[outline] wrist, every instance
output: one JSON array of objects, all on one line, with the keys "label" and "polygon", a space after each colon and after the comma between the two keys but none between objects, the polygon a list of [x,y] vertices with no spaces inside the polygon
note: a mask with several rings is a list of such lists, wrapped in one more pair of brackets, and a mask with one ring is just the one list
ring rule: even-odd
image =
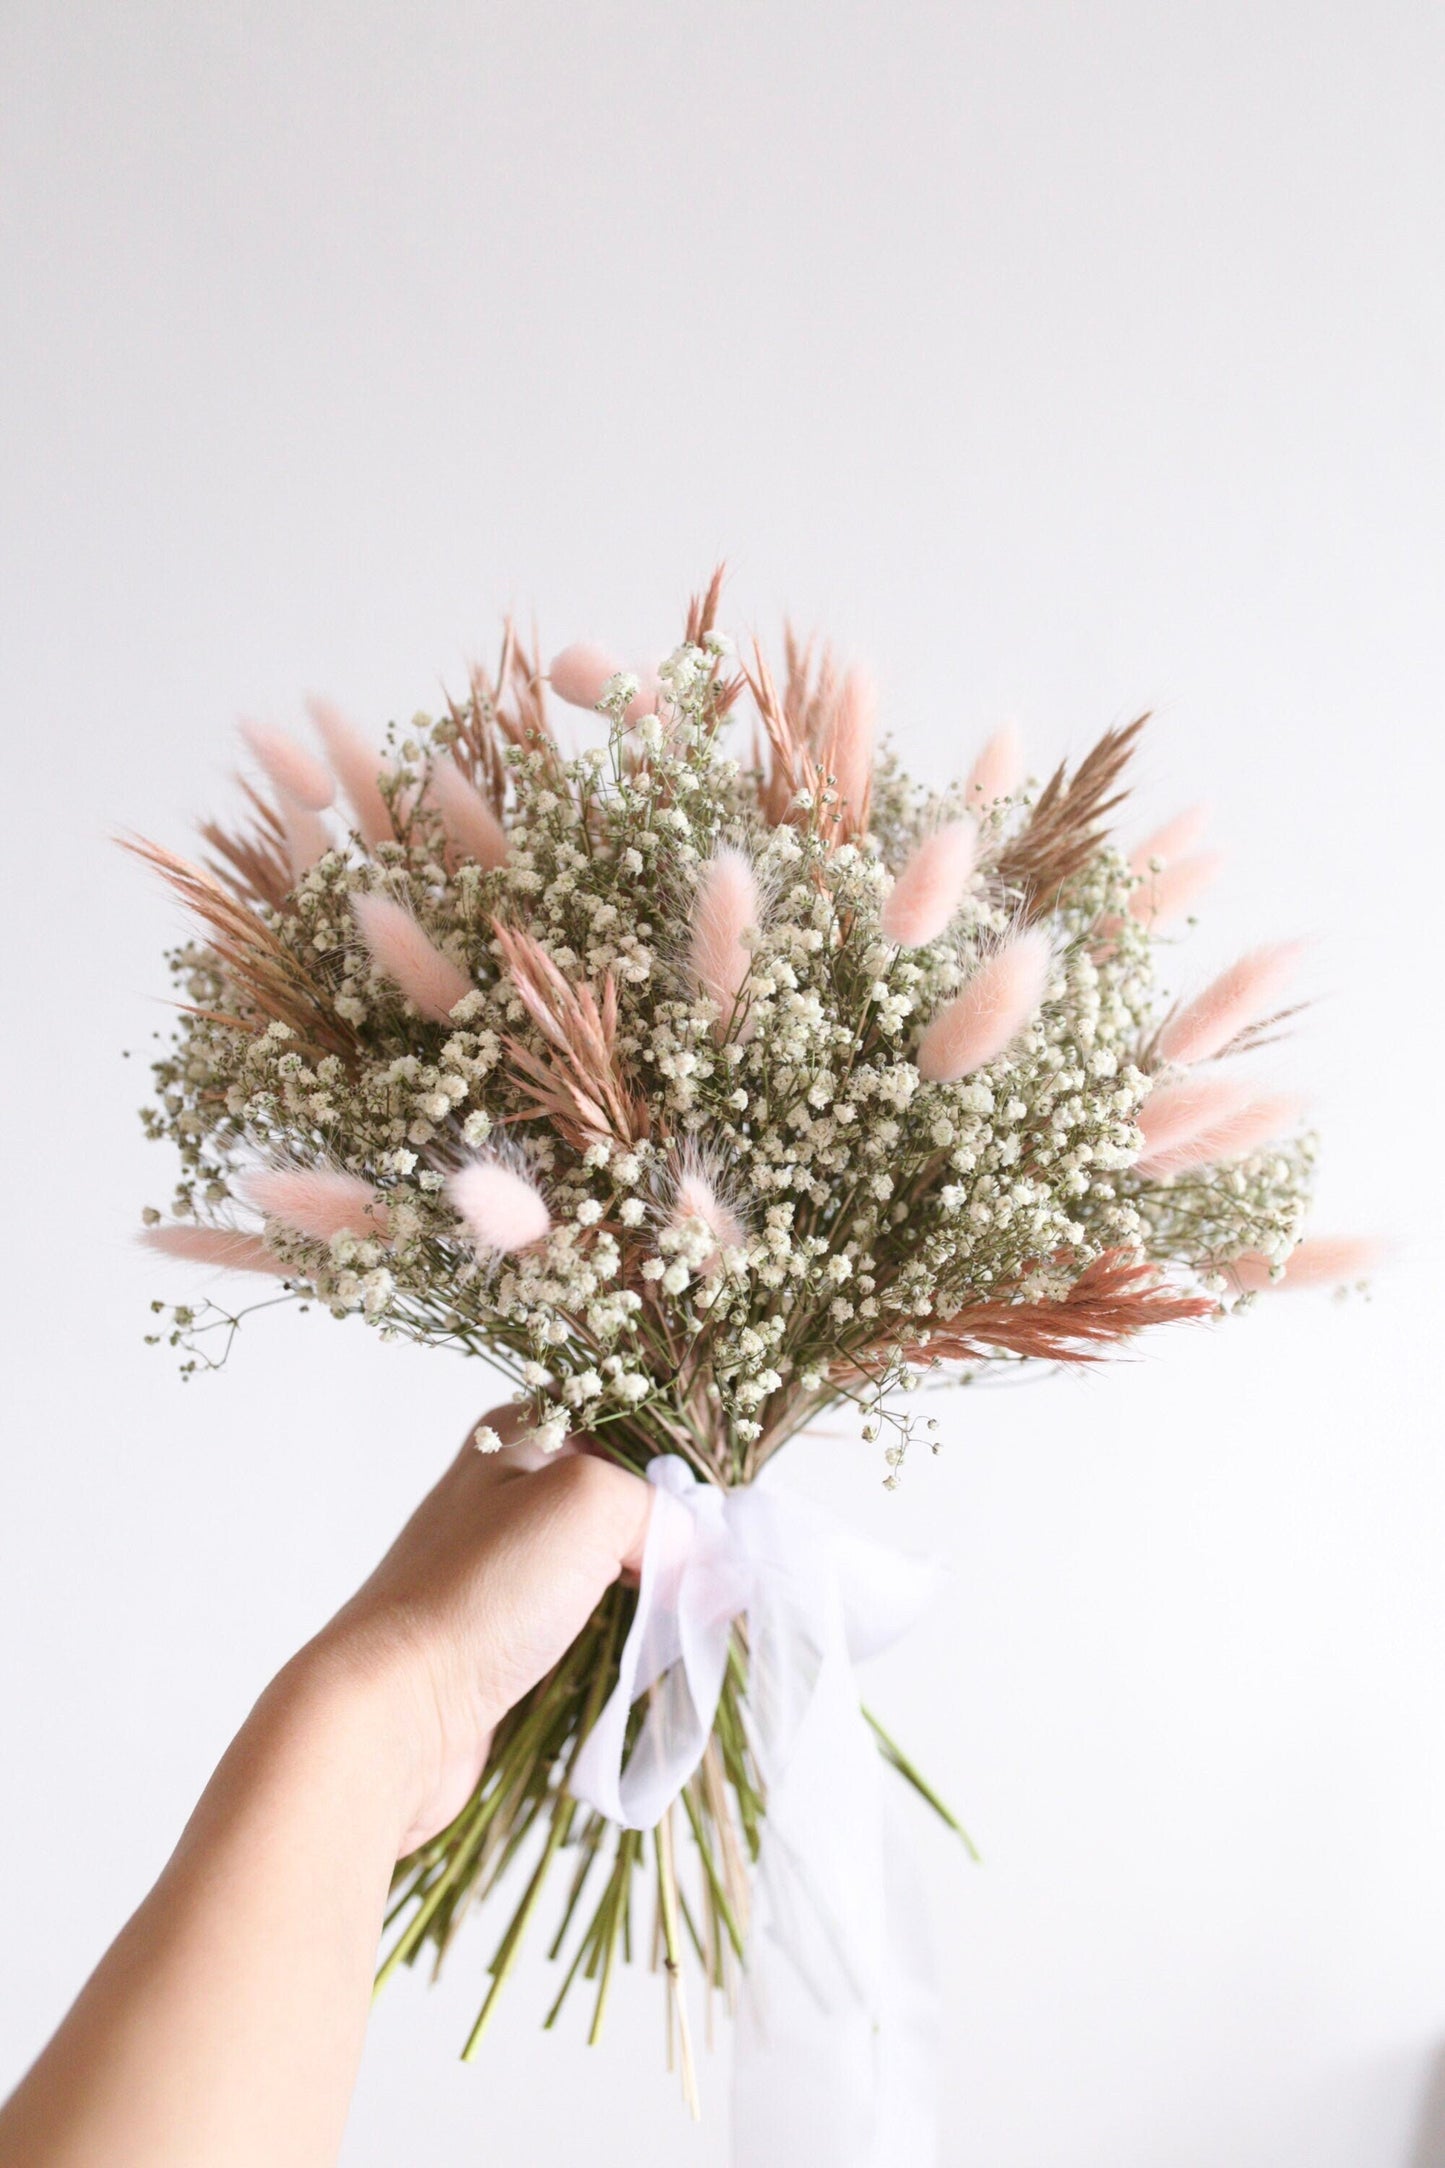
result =
[{"label": "wrist", "polygon": [[367,1650],[327,1629],[290,1659],[263,1694],[255,1716],[277,1741],[296,1742],[311,1771],[325,1771],[347,1795],[349,1813],[366,1810],[393,1861],[402,1855],[431,1781],[433,1723],[412,1677],[382,1649]]}]

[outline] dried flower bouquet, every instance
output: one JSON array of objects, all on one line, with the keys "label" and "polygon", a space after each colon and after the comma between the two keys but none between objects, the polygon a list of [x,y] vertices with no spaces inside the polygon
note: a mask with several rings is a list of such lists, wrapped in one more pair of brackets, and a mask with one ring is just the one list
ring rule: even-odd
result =
[{"label": "dried flower bouquet", "polygon": [[[1236,1060],[1276,1026],[1294,949],[1260,947],[1185,1006],[1163,1007],[1155,983],[1161,946],[1215,868],[1187,815],[1127,855],[1109,835],[1141,724],[1107,731],[1077,768],[1029,789],[1012,733],[993,739],[962,783],[932,794],[876,749],[867,681],[789,639],[780,680],[759,652],[740,666],[717,624],[716,578],[655,675],[630,674],[594,648],[569,648],[544,672],[516,634],[439,719],[417,717],[381,757],[331,708],[313,707],[324,761],[275,731],[246,733],[259,771],[243,827],[206,826],[204,867],[140,844],[195,916],[197,935],[172,958],[184,1008],[146,1120],[183,1161],[171,1217],[147,1213],[149,1243],[192,1264],[272,1276],[275,1296],[365,1318],[382,1332],[480,1355],[514,1379],[533,1439],[552,1450],[578,1432],[633,1469],[675,1454],[708,1486],[747,1486],[790,1437],[846,1402],[897,1483],[922,1382],[1094,1359],[1149,1326],[1219,1315],[1274,1280],[1348,1279],[1364,1264],[1356,1245],[1301,1242],[1314,1149],[1293,1102],[1258,1094]],[[567,1656],[501,1726],[477,1793],[452,1826],[399,1868],[385,1977],[430,1946],[440,1960],[464,1915],[517,1861],[527,1868],[466,2053],[474,2053],[555,1866],[566,1892],[549,1947],[563,1969],[549,2025],[581,1976],[592,1984],[595,2040],[620,1954],[663,1961],[691,2084],[680,1977],[689,1945],[708,1984],[730,1994],[747,1953],[750,1874],[767,1808],[749,1721],[747,1629],[737,1622],[707,1750],[654,1830],[619,1829],[575,1797],[568,1776],[611,1688],[636,1596],[617,1587]],[[213,1366],[237,1319],[210,1301],[178,1307],[162,1331],[192,1369]],[[548,722],[550,692],[606,718],[606,744],[565,755]],[[875,1726],[882,1756],[932,1801],[905,1755]]]}]

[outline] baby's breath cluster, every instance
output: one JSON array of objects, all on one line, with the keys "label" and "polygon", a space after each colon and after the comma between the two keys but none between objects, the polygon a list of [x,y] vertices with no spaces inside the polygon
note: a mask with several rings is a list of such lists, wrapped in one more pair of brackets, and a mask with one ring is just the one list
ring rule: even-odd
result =
[{"label": "baby's breath cluster", "polygon": [[[591,649],[558,657],[551,682],[599,711],[606,740],[566,756],[548,722],[542,672],[511,634],[496,678],[477,673],[466,698],[394,735],[384,762],[329,714],[324,740],[349,806],[340,820],[304,797],[282,754],[269,753],[270,798],[249,830],[208,829],[209,868],[151,853],[198,913],[202,933],[170,959],[185,1010],[145,1121],[181,1158],[170,1217],[149,1238],[175,1255],[271,1275],[277,1294],[487,1358],[512,1376],[544,1446],[586,1430],[632,1464],[674,1450],[718,1483],[746,1482],[786,1438],[838,1401],[857,1403],[870,1438],[888,1426],[891,1481],[912,1428],[906,1394],[931,1371],[1081,1359],[1149,1324],[1211,1312],[1292,1254],[1307,1201],[1313,1143],[1256,1117],[1228,1080],[1260,1007],[1248,1002],[1212,1046],[1171,1056],[1155,978],[1171,852],[1125,857],[1106,828],[1133,732],[1111,732],[1076,771],[1027,787],[1003,739],[948,793],[929,794],[873,749],[869,688],[791,645],[781,687],[761,659],[740,672],[713,621],[714,592],[656,672],[603,671]],[[177,1311],[170,1336],[204,1359],[200,1311]],[[747,700],[754,728],[726,727]]]}]

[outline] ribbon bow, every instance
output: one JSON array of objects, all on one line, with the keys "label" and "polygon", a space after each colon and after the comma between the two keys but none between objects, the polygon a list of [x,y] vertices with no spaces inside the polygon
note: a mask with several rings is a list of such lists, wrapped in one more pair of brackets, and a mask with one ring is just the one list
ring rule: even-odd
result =
[{"label": "ribbon bow", "polygon": [[[910,1893],[900,1885],[900,1848],[885,1841],[878,1747],[861,1712],[852,1665],[901,1637],[936,1591],[937,1568],[865,1540],[764,1480],[731,1492],[700,1482],[678,1455],[653,1460],[646,1471],[656,1490],[643,1559],[637,1610],[621,1655],[619,1681],[575,1762],[570,1787],[577,1798],[626,1828],[653,1828],[701,1762],[721,1693],[732,1621],[747,1617],[749,1733],[767,1797],[738,2033],[734,2081],[734,2160],[745,2168],[786,2159],[797,2168],[929,2168],[936,2155],[932,2095],[934,2001],[920,1926],[903,1920]],[[629,1710],[648,1689],[656,1689],[630,1757],[622,1764]]]}]

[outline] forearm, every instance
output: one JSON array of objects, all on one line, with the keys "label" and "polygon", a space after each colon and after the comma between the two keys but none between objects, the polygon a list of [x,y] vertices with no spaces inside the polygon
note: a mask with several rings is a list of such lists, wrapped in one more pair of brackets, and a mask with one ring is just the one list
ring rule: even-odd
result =
[{"label": "forearm", "polygon": [[373,1966],[390,1875],[407,1812],[407,1770],[395,1758],[377,1749],[391,1735],[379,1688],[313,1650],[291,1665],[268,1689],[219,1766],[159,1881],[108,1952],[54,2039],[0,2117],[0,2158],[11,2168],[292,2168],[319,2168],[335,2160],[364,2034]]}]

